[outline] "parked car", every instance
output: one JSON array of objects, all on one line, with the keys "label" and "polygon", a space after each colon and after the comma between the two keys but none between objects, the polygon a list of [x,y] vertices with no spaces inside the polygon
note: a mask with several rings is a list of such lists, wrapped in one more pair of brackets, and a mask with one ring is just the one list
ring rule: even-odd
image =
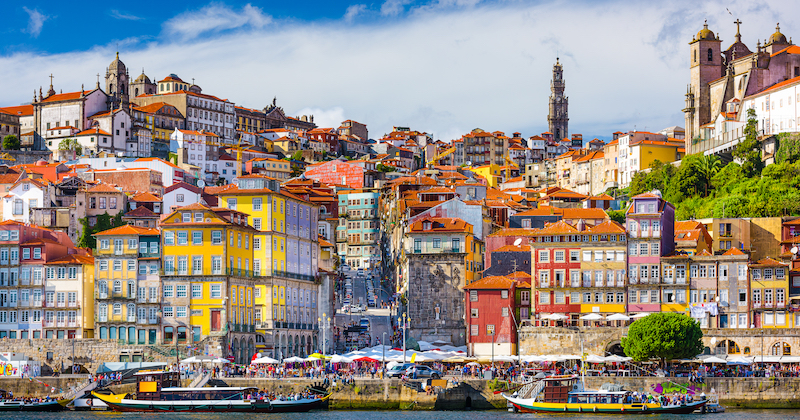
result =
[{"label": "parked car", "polygon": [[369,328],[370,326],[370,322],[368,318],[361,318],[360,322],[360,326],[362,327]]},{"label": "parked car", "polygon": [[409,363],[399,364],[392,367],[388,369],[386,373],[387,377],[392,378],[397,378],[403,375],[406,371],[408,367],[413,366],[413,364]]},{"label": "parked car", "polygon": [[353,313],[358,313],[362,312],[360,305],[354,304],[355,305],[350,305],[350,312]]},{"label": "parked car", "polygon": [[412,368],[416,367],[416,378],[424,378],[439,379],[442,377],[442,373],[436,370],[424,365],[413,365],[406,368],[406,373],[409,377],[413,377]]}]

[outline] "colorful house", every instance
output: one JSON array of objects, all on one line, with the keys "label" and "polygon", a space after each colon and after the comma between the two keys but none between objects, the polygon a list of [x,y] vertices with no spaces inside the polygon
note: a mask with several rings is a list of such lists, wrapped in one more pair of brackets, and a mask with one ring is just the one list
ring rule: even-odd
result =
[{"label": "colorful house", "polygon": [[255,349],[255,326],[253,310],[253,291],[255,283],[252,263],[254,238],[258,232],[248,224],[248,215],[237,210],[225,208],[212,208],[198,203],[176,209],[162,220],[162,323],[163,343],[189,343],[208,335],[226,335],[230,343],[230,353],[238,364],[249,361]]}]

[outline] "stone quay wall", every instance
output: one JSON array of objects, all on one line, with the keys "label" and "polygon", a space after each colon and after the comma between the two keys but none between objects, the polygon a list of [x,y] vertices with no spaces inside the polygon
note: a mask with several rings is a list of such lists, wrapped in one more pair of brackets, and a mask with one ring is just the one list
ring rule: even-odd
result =
[{"label": "stone quay wall", "polygon": [[[519,333],[519,341],[520,354],[525,355],[552,354],[581,354],[581,344],[584,352],[589,354],[604,355],[620,342],[623,336],[627,334],[627,327],[522,327]],[[783,356],[783,342],[790,346],[792,356],[800,356],[800,329],[758,329],[703,329],[703,343],[713,355],[718,346],[734,349],[738,346],[739,354],[733,350],[729,354],[740,355],[770,355],[773,346],[778,344],[781,351],[776,355]]]},{"label": "stone quay wall", "polygon": [[[74,353],[75,364],[84,367],[88,372],[95,373],[103,363],[124,361],[163,362],[171,364],[176,362],[176,346],[138,345],[128,344],[112,340],[88,339],[73,340],[43,339],[7,339],[0,339],[0,352],[10,352],[25,356],[32,360],[38,361],[42,364],[43,375],[48,375],[52,372],[59,372],[64,368],[72,367]],[[227,345],[225,337],[208,337],[195,346],[216,354],[222,354]],[[178,347],[178,358],[186,357],[186,344]]]}]

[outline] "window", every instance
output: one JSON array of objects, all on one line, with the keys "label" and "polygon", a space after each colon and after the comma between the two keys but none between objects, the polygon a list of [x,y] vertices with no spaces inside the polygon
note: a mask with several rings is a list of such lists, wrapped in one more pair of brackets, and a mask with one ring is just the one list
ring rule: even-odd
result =
[{"label": "window", "polygon": [[174,245],[174,232],[172,231],[165,231],[164,234],[164,241],[165,245]]},{"label": "window", "polygon": [[579,260],[579,251],[573,251],[575,250],[571,251],[570,252],[570,262],[578,262]]},{"label": "window", "polygon": [[260,198],[253,198],[252,203],[254,212],[255,211],[261,211],[262,209],[262,199]]},{"label": "window", "polygon": [[212,245],[218,245],[222,244],[222,231],[216,230],[211,232],[212,234]]},{"label": "window", "polygon": [[186,317],[187,315],[187,307],[185,306],[179,306],[177,307],[176,308],[176,317]]},{"label": "window", "polygon": [[471,316],[471,318],[477,318],[479,317],[479,313],[478,308],[471,308],[470,312]]},{"label": "window", "polygon": [[470,298],[469,298],[471,302],[477,302],[478,300],[477,290],[471,290],[470,293]]},{"label": "window", "polygon": [[228,208],[235,210],[237,205],[237,199],[235,198],[228,198],[227,201]]},{"label": "window", "polygon": [[211,294],[211,298],[221,298],[221,293],[222,295],[221,289],[221,285],[219,284],[211,284],[210,288]]},{"label": "window", "polygon": [[539,303],[542,304],[549,304],[550,302],[550,296],[549,292],[539,292]]},{"label": "window", "polygon": [[554,251],[554,259],[556,263],[561,263],[565,262],[565,251],[561,250],[558,250]]},{"label": "window", "polygon": [[508,290],[501,290],[501,299],[508,299]]},{"label": "window", "polygon": [[173,307],[167,306],[166,305],[163,309],[163,316],[166,317],[172,317],[174,316]]},{"label": "window", "polygon": [[136,271],[136,260],[127,260],[127,270],[130,271]]},{"label": "window", "polygon": [[192,241],[193,245],[202,245],[203,238],[202,231],[192,231]]},{"label": "window", "polygon": [[188,243],[188,232],[186,231],[178,231],[177,234],[177,244],[180,245],[187,245]]},{"label": "window", "polygon": [[540,250],[539,253],[539,262],[549,262],[549,251],[544,250]]},{"label": "window", "polygon": [[170,285],[164,285],[163,288],[163,297],[166,298],[172,298],[173,296],[174,286]]}]

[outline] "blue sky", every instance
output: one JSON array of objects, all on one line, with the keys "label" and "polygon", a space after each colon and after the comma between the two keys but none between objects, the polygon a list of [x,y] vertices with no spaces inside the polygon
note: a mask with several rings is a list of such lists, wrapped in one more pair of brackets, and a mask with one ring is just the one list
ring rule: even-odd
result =
[{"label": "blue sky", "polygon": [[290,116],[313,113],[319,126],[334,126],[346,118],[368,123],[373,139],[390,130],[393,125],[409,126],[448,141],[477,127],[509,133],[520,131],[527,137],[545,131],[550,77],[556,55],[561,56],[570,104],[570,133],[583,133],[585,138],[608,137],[613,130],[657,130],[682,123],[683,96],[688,82],[688,43],[707,18],[711,29],[720,33],[725,48],[733,41],[735,18],[741,18],[743,40],[754,51],[756,40],[770,37],[777,21],[786,36],[797,35],[797,22],[788,18],[795,5],[787,1],[767,2],[759,0],[640,2],[617,0],[587,1],[464,0],[292,1],[256,2],[228,1],[162,2],[147,0],[112,5],[98,1],[67,2],[37,1],[7,7],[0,51],[0,105],[14,105],[30,101],[34,90],[47,86],[52,72],[56,91],[73,91],[94,86],[97,72],[102,74],[118,49],[133,78],[143,71],[156,81],[174,72],[186,80],[195,79],[204,91],[247,107],[262,108],[275,96]]}]

